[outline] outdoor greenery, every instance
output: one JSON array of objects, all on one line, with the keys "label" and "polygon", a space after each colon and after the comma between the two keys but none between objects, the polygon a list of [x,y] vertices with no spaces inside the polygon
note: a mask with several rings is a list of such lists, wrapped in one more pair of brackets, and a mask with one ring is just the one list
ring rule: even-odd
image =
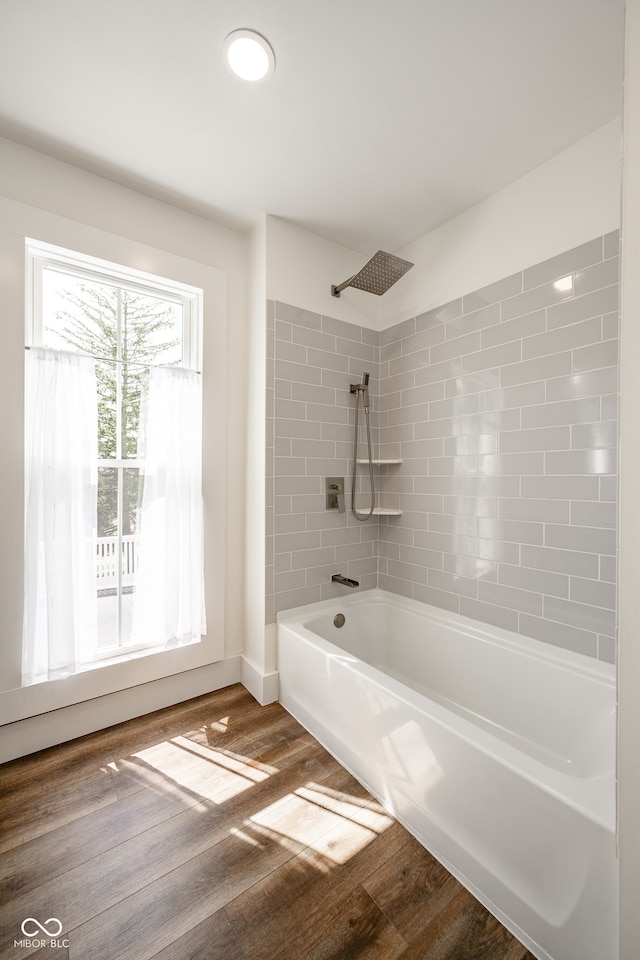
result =
[{"label": "outdoor greenery", "polygon": [[[148,367],[137,364],[167,364],[180,362],[182,337],[176,335],[176,304],[155,297],[103,283],[85,282],[63,291],[64,307],[55,313],[55,332],[69,347],[100,359],[96,364],[98,399],[98,459],[104,460],[144,458],[144,410],[148,381]],[[117,535],[118,517],[118,468],[102,466],[99,471],[98,496],[98,537],[108,537]],[[121,531],[123,535],[135,533],[142,492],[142,477],[137,467],[122,470],[122,510]]]}]

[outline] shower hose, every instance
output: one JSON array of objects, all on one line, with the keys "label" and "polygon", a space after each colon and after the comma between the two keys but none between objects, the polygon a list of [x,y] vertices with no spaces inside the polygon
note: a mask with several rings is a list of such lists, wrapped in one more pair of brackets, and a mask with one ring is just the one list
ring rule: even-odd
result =
[{"label": "shower hose", "polygon": [[354,449],[352,482],[352,494],[351,505],[352,513],[356,520],[361,521],[367,521],[372,516],[374,508],[374,485],[371,442],[369,411],[369,407],[364,407],[366,426],[370,485],[371,497],[369,512],[365,514],[361,514],[356,510],[355,501],[356,478],[357,462],[358,436],[359,390],[356,394],[355,421]]}]

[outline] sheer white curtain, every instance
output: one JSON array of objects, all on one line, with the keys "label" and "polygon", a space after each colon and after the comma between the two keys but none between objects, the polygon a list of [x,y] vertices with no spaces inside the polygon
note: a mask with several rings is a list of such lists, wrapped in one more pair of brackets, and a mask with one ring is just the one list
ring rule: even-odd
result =
[{"label": "sheer white curtain", "polygon": [[137,584],[133,599],[133,638],[135,642],[170,647],[190,642],[206,632],[204,600],[201,465],[202,420],[201,375],[194,371],[181,368],[152,367],[149,372],[144,485],[140,525],[140,538]]},{"label": "sheer white curtain", "polygon": [[93,654],[96,644],[96,617],[95,550],[97,515],[97,396],[94,360],[74,353],[34,347],[26,352],[25,450],[25,604],[23,650],[23,685],[73,674],[82,660]]}]

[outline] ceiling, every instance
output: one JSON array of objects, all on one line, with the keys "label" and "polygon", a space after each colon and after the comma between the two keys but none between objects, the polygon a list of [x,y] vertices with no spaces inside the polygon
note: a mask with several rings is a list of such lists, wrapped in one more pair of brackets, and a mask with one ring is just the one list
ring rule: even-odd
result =
[{"label": "ceiling", "polygon": [[[394,252],[518,178],[618,116],[621,111],[624,0],[368,0],[0,0],[0,134],[242,231],[266,212],[366,254],[379,247]],[[252,27],[268,38],[276,53],[276,71],[268,82],[247,85],[227,74],[219,54],[226,34],[240,27]]]}]

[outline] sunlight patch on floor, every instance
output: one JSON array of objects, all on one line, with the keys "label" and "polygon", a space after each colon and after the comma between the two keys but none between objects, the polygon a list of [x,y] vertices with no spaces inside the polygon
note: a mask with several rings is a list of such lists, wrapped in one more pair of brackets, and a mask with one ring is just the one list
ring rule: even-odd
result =
[{"label": "sunlight patch on floor", "polygon": [[120,769],[131,777],[168,789],[176,789],[195,798],[200,798],[216,804],[224,803],[253,786],[262,783],[277,772],[277,768],[249,759],[225,749],[215,749],[181,736],[171,739],[140,751],[120,763]]},{"label": "sunlight patch on floor", "polygon": [[286,845],[293,841],[312,851],[318,867],[323,869],[346,862],[371,842],[392,824],[392,818],[385,814],[375,802],[361,800],[344,793],[313,783],[309,783],[304,786],[273,803],[250,817],[246,824],[268,830],[271,838],[277,838]]},{"label": "sunlight patch on floor", "polygon": [[256,783],[264,782],[272,775],[278,772],[277,768],[254,759],[249,758],[226,749],[208,747],[185,737],[179,736],[172,739],[171,743],[180,747],[184,750],[245,777]]},{"label": "sunlight patch on floor", "polygon": [[204,733],[208,730],[217,732],[222,733],[228,733],[229,720],[231,719],[227,716],[219,719],[219,720],[208,723],[206,727],[202,728]]}]

